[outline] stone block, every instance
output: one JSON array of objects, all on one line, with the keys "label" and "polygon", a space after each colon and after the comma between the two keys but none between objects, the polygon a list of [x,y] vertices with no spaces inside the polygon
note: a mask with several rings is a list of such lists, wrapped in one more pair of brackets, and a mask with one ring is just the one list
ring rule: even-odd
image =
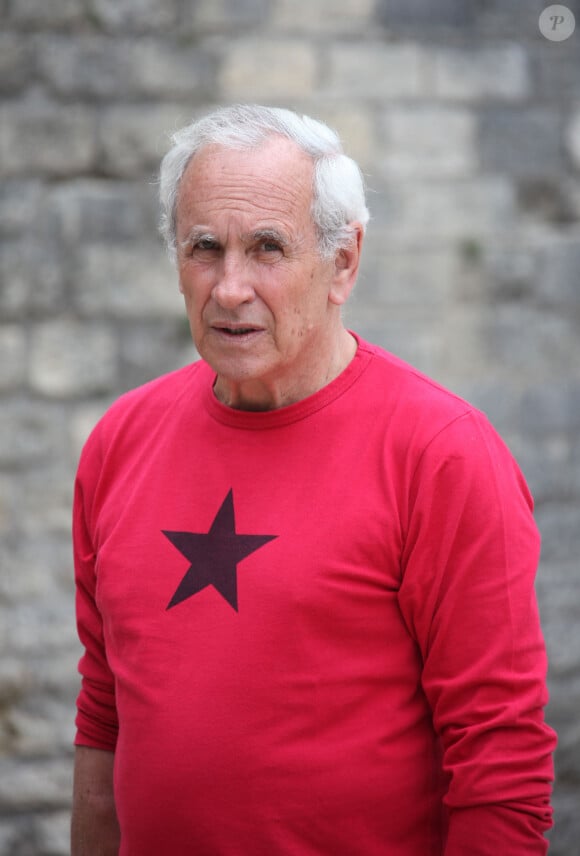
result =
[{"label": "stone block", "polygon": [[271,6],[271,25],[273,29],[280,29],[286,32],[296,32],[332,34],[341,33],[366,32],[373,23],[375,8],[375,0],[343,0],[339,3],[328,0],[319,0],[315,4],[309,0],[276,0]]},{"label": "stone block", "polygon": [[35,66],[35,56],[32,41],[21,34],[13,32],[0,32],[0,92],[13,94],[26,88],[33,78]]},{"label": "stone block", "polygon": [[[540,14],[547,5],[546,0],[486,0],[485,4],[478,3],[474,0],[477,9],[476,24],[479,37],[489,39],[493,37],[501,39],[513,38],[519,41],[526,41],[526,46],[533,45],[539,40],[538,21]],[[527,42],[529,36],[533,37]]]},{"label": "stone block", "polygon": [[11,759],[1,759],[2,768],[0,778],[0,812],[5,813],[25,810],[30,811],[62,809],[68,808],[72,786],[72,767],[70,759],[46,759],[24,763]]},{"label": "stone block", "polygon": [[[517,451],[517,457],[536,502],[540,504],[556,501],[580,501],[580,457],[575,458],[574,449],[576,443],[567,428],[563,433],[550,433],[543,435],[534,430],[535,426],[522,418],[520,407],[517,422],[525,431],[525,437],[521,438]],[[537,410],[532,413],[532,419],[537,418]]]},{"label": "stone block", "polygon": [[0,392],[12,391],[16,390],[24,383],[26,375],[27,353],[27,341],[25,332],[21,327],[14,325],[2,325],[0,329]]},{"label": "stone block", "polygon": [[[553,580],[556,565],[560,568],[563,575],[560,579],[559,588],[561,592],[564,580],[569,580],[570,589],[577,592],[580,584],[580,566],[568,564],[570,557],[577,557],[580,553],[580,527],[578,523],[580,516],[580,503],[560,501],[545,504],[536,508],[536,517],[540,530],[543,534],[542,551],[543,561],[550,565],[552,584],[556,585]],[[575,611],[577,607],[577,597],[568,597],[568,610]],[[564,607],[566,600],[558,601],[558,607],[554,610],[555,616],[560,609]],[[574,656],[580,659],[580,646],[576,646]],[[555,590],[553,596],[559,596]]]},{"label": "stone block", "polygon": [[377,15],[380,22],[390,30],[397,30],[399,25],[412,25],[415,31],[428,30],[440,27],[468,27],[474,23],[476,10],[476,0],[440,0],[435,7],[429,0],[380,0],[377,4]]},{"label": "stone block", "polygon": [[[22,504],[20,500],[21,490],[21,472],[15,467],[12,471],[2,472],[0,469],[0,544],[3,539],[7,539],[16,531],[20,517]],[[2,455],[6,455],[6,449],[0,449],[0,468],[9,467],[6,458],[2,459]],[[0,428],[0,442],[5,442],[4,432]],[[8,410],[4,401],[2,407]]]},{"label": "stone block", "polygon": [[532,177],[536,180],[544,176],[556,175],[562,167],[560,118],[557,111],[549,108],[534,108],[519,110],[503,108],[482,111],[479,118],[478,147],[483,169],[492,173],[505,173],[518,177]]},{"label": "stone block", "polygon": [[50,38],[41,48],[39,63],[47,82],[59,96],[88,98],[96,100],[122,100],[132,96],[163,97],[183,96],[189,98],[202,97],[211,91],[213,79],[213,60],[206,47],[147,37],[135,39],[115,39],[94,35],[82,35],[73,40],[56,37]]},{"label": "stone block", "polygon": [[182,318],[171,321],[156,320],[152,322],[142,323],[127,330],[120,345],[121,367],[120,375],[123,387],[133,388],[146,382],[159,375],[176,369],[187,362],[191,362],[198,357],[191,338],[189,326],[184,313]]},{"label": "stone block", "polygon": [[217,59],[212,42],[200,43],[194,39],[189,42],[185,37],[182,42],[174,39],[165,40],[144,38],[127,43],[122,49],[128,54],[131,92],[150,98],[183,98],[189,104],[196,100],[214,98],[216,89]]},{"label": "stone block", "polygon": [[569,377],[563,377],[557,385],[552,380],[539,384],[535,384],[524,392],[521,402],[521,421],[526,427],[527,433],[533,437],[539,436],[560,435],[580,436],[580,372],[578,372],[578,379],[574,381]]},{"label": "stone block", "polygon": [[42,199],[43,191],[40,182],[14,179],[3,181],[0,187],[0,237],[17,237],[25,229],[29,229],[34,220]]},{"label": "stone block", "polygon": [[416,246],[419,236],[424,250],[439,246],[441,241],[453,241],[457,245],[466,241],[479,242],[494,235],[500,236],[514,227],[516,216],[515,195],[513,185],[503,177],[482,177],[453,180],[439,180],[419,181],[415,179],[392,181],[385,194],[386,204],[384,211],[376,210],[372,233],[381,235],[386,244],[398,244],[402,246]]},{"label": "stone block", "polygon": [[76,650],[78,643],[75,627],[74,600],[72,593],[67,593],[66,598],[60,590],[40,598],[21,600],[16,610],[12,604],[9,609],[0,608],[0,638],[5,656],[20,660],[32,660],[41,652],[47,656],[58,656],[69,649]]},{"label": "stone block", "polygon": [[50,211],[50,215],[55,222],[58,235],[70,254],[69,261],[74,257],[78,248],[91,244],[111,245],[128,244],[148,234],[156,236],[158,212],[156,189],[146,183],[133,183],[121,181],[79,180],[56,186],[52,191],[46,206]]},{"label": "stone block", "polygon": [[416,248],[385,247],[379,236],[372,235],[369,240],[356,291],[355,298],[386,314],[396,307],[404,307],[411,311],[420,308],[426,312],[432,312],[436,307],[445,308],[452,297],[452,289],[457,267],[457,260],[454,251],[447,247],[434,247],[420,251]]},{"label": "stone block", "polygon": [[56,29],[82,23],[86,16],[85,3],[81,0],[30,0],[18,0],[9,4],[9,20],[23,29],[29,27],[33,29]]},{"label": "stone block", "polygon": [[[567,151],[575,168],[580,170],[580,109],[573,110],[568,120],[565,129],[564,140]],[[579,72],[580,74],[580,65]]]},{"label": "stone block", "polygon": [[378,138],[376,130],[374,112],[366,107],[352,104],[347,106],[324,99],[314,105],[309,103],[302,108],[296,105],[297,110],[325,122],[339,134],[346,154],[353,158],[365,173],[374,168]]},{"label": "stone block", "polygon": [[109,174],[122,177],[145,176],[150,179],[157,176],[161,159],[170,146],[170,134],[191,121],[191,117],[182,106],[156,105],[115,107],[105,110],[99,122],[99,136],[103,168]]},{"label": "stone block", "polygon": [[197,35],[210,32],[217,32],[221,34],[233,32],[237,34],[241,31],[258,27],[263,28],[265,22],[269,20],[272,13],[272,2],[268,0],[246,0],[242,3],[237,0],[198,0],[186,6],[184,23],[187,31]]},{"label": "stone block", "polygon": [[58,246],[53,243],[35,240],[32,235],[28,239],[0,243],[0,313],[4,320],[17,319],[38,314],[52,314],[62,309],[65,291],[63,263]]},{"label": "stone block", "polygon": [[41,842],[38,856],[69,856],[70,852],[70,811],[61,811],[59,812],[52,812],[47,815],[40,814],[35,821],[38,841]]},{"label": "stone block", "polygon": [[411,105],[407,107],[392,107],[383,113],[380,132],[383,144],[379,150],[377,161],[381,175],[387,180],[410,177],[431,177],[466,176],[475,171],[478,163],[478,154],[476,144],[476,124],[474,114],[466,109]]},{"label": "stone block", "polygon": [[131,2],[118,2],[118,0],[89,0],[90,14],[95,24],[100,28],[110,33],[143,32],[150,32],[161,33],[173,27],[177,22],[177,5],[176,0],[164,0],[163,4],[155,0],[131,0]]},{"label": "stone block", "polygon": [[141,245],[118,246],[94,245],[81,248],[75,277],[74,294],[75,304],[84,315],[92,317],[113,316],[124,319],[179,318],[185,314],[182,296],[179,292],[176,275],[158,241],[157,246],[149,247]]},{"label": "stone block", "polygon": [[59,319],[35,325],[31,332],[29,375],[29,385],[36,393],[55,398],[69,398],[103,392],[114,388],[117,375],[117,340],[109,324],[93,324]]},{"label": "stone block", "polygon": [[[48,534],[52,536],[44,546],[51,555],[55,557],[55,571],[61,579],[69,565],[69,552],[70,518],[74,477],[73,467],[66,466],[66,459],[57,464],[53,462],[42,467],[38,467],[20,475],[23,510],[20,518],[19,531],[26,538],[30,536],[35,537],[38,542],[41,537]],[[66,436],[61,443],[66,452]],[[42,565],[42,553],[38,557]]]},{"label": "stone block", "polygon": [[227,100],[268,100],[277,99],[285,103],[290,99],[302,98],[311,95],[317,84],[317,58],[315,48],[300,40],[242,38],[230,44],[223,56],[218,81],[223,98]]},{"label": "stone block", "polygon": [[6,400],[2,405],[2,418],[0,422],[0,466],[9,471],[35,467],[45,460],[59,460],[62,455],[62,440],[64,428],[63,415],[39,401],[20,400]]},{"label": "stone block", "polygon": [[6,104],[0,107],[0,161],[4,176],[24,176],[28,178],[37,175],[50,177],[67,176],[90,169],[95,164],[96,148],[96,138],[94,117],[91,111],[80,105],[51,104],[43,100],[32,98],[25,101]]},{"label": "stone block", "polygon": [[125,41],[115,40],[98,35],[80,35],[72,39],[58,35],[45,39],[40,43],[38,61],[42,75],[47,84],[60,96],[75,97],[83,96],[88,99],[118,98],[127,94],[130,88],[131,65]]},{"label": "stone block", "polygon": [[63,697],[60,691],[55,698],[46,691],[42,692],[37,689],[7,708],[6,713],[9,729],[12,733],[12,739],[8,751],[25,759],[65,755],[72,745],[74,737],[74,727],[75,707],[74,700],[68,697]]},{"label": "stone block", "polygon": [[[533,71],[534,83],[534,97],[551,105],[556,101],[563,104],[576,104],[578,93],[578,81],[580,77],[580,54],[578,50],[578,36],[579,16],[578,9],[574,7],[576,18],[576,30],[572,37],[566,41],[555,43],[543,38],[538,38],[529,44],[527,49]],[[563,3],[567,5],[571,9],[572,3]],[[543,8],[547,4],[542,0]]]},{"label": "stone block", "polygon": [[325,66],[324,80],[321,85],[321,91],[326,97],[353,98],[380,98],[384,99],[415,98],[427,94],[429,87],[429,71],[426,66],[424,53],[418,45],[411,42],[384,44],[351,42],[347,43],[332,42],[329,46]]},{"label": "stone block", "polygon": [[435,96],[445,99],[473,101],[492,98],[500,101],[517,102],[526,98],[531,90],[531,77],[527,54],[523,46],[515,42],[508,42],[503,44],[477,46],[473,48],[457,47],[434,48],[431,56],[432,92]]},{"label": "stone block", "polygon": [[498,307],[479,327],[479,347],[483,358],[491,371],[498,373],[510,372],[523,383],[546,384],[553,383],[556,376],[561,380],[563,367],[570,367],[567,372],[569,378],[578,377],[580,373],[580,339],[574,334],[577,327],[574,317],[557,317],[527,304],[520,305],[516,303]]}]

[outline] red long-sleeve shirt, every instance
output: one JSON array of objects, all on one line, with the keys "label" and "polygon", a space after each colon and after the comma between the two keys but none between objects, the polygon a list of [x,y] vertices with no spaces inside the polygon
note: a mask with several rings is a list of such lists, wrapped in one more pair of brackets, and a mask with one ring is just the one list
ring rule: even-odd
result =
[{"label": "red long-sleeve shirt", "polygon": [[264,413],[234,411],[214,399],[212,370],[201,361],[125,395],[107,412],[85,446],[78,471],[74,522],[79,634],[84,645],[76,743],[115,751],[115,792],[124,856],[273,856],[452,856],[545,853],[554,736],[543,720],[546,662],[533,587],[539,547],[529,492],[511,455],[482,414],[392,356],[360,340],[355,360],[329,386],[295,405]]}]

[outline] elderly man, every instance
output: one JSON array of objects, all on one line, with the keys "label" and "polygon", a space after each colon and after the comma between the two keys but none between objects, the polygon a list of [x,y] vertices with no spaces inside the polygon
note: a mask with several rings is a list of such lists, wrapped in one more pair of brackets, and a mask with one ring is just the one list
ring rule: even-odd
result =
[{"label": "elderly man", "polygon": [[78,702],[73,837],[73,856],[120,853],[126,856],[448,856],[545,853],[554,736],[543,720],[546,663],[533,588],[539,545],[529,493],[514,460],[482,414],[393,356],[345,329],[340,311],[355,284],[367,214],[360,172],[325,125],[282,109],[235,107],[218,111],[178,132],[160,170],[163,229],[176,266],[199,361],[123,396],[96,426],[81,456],[75,498],[74,532],[82,681]]}]

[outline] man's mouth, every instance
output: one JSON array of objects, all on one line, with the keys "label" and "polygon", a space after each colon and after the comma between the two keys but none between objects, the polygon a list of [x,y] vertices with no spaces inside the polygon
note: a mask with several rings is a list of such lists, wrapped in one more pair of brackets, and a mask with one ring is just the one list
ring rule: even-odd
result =
[{"label": "man's mouth", "polygon": [[219,333],[234,337],[242,336],[258,332],[260,332],[260,328],[249,326],[239,326],[233,327],[222,325],[218,325],[214,327]]}]

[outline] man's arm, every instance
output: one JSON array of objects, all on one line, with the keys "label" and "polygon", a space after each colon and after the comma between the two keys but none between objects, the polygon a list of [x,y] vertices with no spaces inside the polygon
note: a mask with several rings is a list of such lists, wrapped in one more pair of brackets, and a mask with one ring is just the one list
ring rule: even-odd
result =
[{"label": "man's arm", "polygon": [[119,856],[120,833],[113,792],[113,775],[114,753],[84,746],[77,746],[75,752],[72,823],[71,828],[71,856]]},{"label": "man's arm", "polygon": [[514,856],[545,856],[547,844],[544,834],[551,825],[550,796],[555,735],[544,721],[543,709],[547,699],[545,648],[540,627],[534,587],[540,540],[532,515],[532,501],[522,476],[508,450],[486,420],[473,412],[456,420],[436,436],[424,452],[410,489],[410,512],[404,556],[404,576],[399,597],[402,612],[423,656],[422,684],[433,714],[433,724],[443,746],[443,766],[450,782],[444,800],[450,822],[444,856],[495,856],[499,853]]}]

